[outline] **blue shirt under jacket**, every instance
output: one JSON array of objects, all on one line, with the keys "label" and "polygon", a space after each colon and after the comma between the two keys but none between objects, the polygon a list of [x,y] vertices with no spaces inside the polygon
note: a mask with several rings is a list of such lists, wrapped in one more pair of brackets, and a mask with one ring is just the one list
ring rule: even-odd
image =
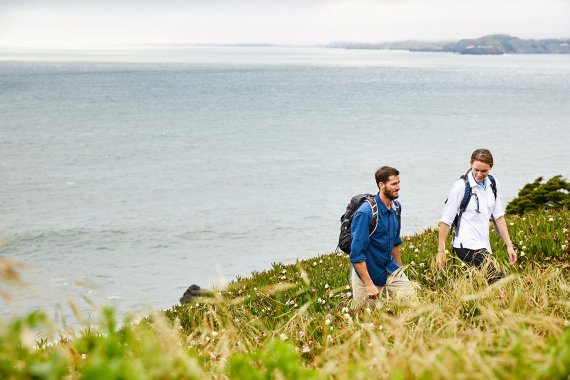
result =
[{"label": "blue shirt under jacket", "polygon": [[350,259],[352,263],[366,262],[367,269],[372,280],[376,286],[385,286],[388,275],[392,273],[400,267],[394,260],[392,254],[393,247],[399,245],[403,242],[400,237],[400,228],[396,211],[393,202],[389,210],[382,202],[377,193],[376,200],[378,207],[378,223],[376,229],[373,234],[369,237],[369,230],[373,215],[372,210],[368,202],[364,202],[357,210],[354,215],[351,225],[351,232],[352,238]]}]

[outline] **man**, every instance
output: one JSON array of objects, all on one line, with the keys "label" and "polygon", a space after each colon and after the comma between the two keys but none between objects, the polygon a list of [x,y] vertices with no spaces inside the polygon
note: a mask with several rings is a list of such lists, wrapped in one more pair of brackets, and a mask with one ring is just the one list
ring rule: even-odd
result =
[{"label": "man", "polygon": [[375,178],[379,191],[375,197],[377,208],[377,224],[375,229],[370,235],[370,228],[373,216],[373,211],[370,202],[364,202],[354,214],[351,226],[351,235],[352,239],[350,258],[353,265],[352,277],[353,299],[356,308],[366,303],[378,298],[380,293],[385,289],[389,296],[409,298],[415,294],[415,289],[401,268],[400,250],[399,246],[402,242],[400,235],[400,225],[397,210],[400,206],[396,200],[399,196],[400,186],[399,170],[384,165],[376,171]]}]

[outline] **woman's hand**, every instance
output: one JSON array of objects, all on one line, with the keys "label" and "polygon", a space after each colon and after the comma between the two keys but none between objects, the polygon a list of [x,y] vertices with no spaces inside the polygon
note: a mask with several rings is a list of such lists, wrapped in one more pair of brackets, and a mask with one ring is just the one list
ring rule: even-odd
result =
[{"label": "woman's hand", "polygon": [[509,257],[509,261],[511,265],[515,263],[517,260],[517,256],[515,251],[512,245],[508,247],[507,248],[507,252]]},{"label": "woman's hand", "polygon": [[438,251],[436,259],[436,267],[440,269],[443,269],[446,264],[447,260],[446,252],[444,251]]}]

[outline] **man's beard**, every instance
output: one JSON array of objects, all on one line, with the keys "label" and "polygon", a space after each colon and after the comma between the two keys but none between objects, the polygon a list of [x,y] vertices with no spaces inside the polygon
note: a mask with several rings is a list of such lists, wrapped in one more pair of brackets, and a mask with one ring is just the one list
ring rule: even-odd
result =
[{"label": "man's beard", "polygon": [[385,196],[392,201],[398,198],[399,196],[400,195],[395,195],[395,192],[388,192],[388,191],[384,193]]}]

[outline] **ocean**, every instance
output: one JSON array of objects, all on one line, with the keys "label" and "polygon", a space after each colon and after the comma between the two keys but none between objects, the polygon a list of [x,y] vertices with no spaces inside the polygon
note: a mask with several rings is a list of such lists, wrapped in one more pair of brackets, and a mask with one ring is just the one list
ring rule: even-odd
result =
[{"label": "ocean", "polygon": [[468,169],[470,152],[479,147],[489,148],[495,156],[494,170],[505,205],[528,181],[560,174],[570,177],[570,55],[468,56],[442,53],[279,47],[145,47],[112,51],[0,51],[0,256],[21,262],[25,286],[3,282],[0,287],[10,298],[0,298],[0,315],[11,317],[39,307],[59,319],[69,318],[69,302],[96,320],[90,303],[115,305],[120,313],[168,308],[176,304],[189,285],[222,286],[237,277],[271,268],[274,262],[290,263],[336,250],[339,221],[349,199],[357,193],[377,191],[373,175],[378,166],[392,165],[401,171],[402,233],[410,235],[437,224],[451,184]]}]

